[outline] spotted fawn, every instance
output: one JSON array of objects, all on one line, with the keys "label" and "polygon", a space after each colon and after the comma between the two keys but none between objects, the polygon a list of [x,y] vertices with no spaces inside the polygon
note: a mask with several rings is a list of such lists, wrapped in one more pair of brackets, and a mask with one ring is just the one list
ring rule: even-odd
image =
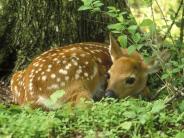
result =
[{"label": "spotted fawn", "polygon": [[[21,105],[26,103],[30,103],[35,107],[44,107],[44,100],[49,98],[55,91],[60,90],[64,90],[65,94],[60,98],[58,100],[57,104],[69,102],[76,104],[83,98],[87,100],[91,100],[94,95],[107,79],[108,84],[105,92],[105,96],[110,97],[125,98],[123,97],[139,95],[148,96],[150,91],[146,85],[148,74],[152,73],[158,70],[158,62],[151,63],[146,64],[140,54],[137,51],[129,55],[127,49],[120,48],[118,44],[114,38],[110,35],[110,45],[100,43],[88,42],[72,44],[64,47],[56,48],[47,51],[42,54],[33,60],[31,64],[25,69],[21,71],[16,72],[12,77],[11,82],[11,90],[13,94],[14,103],[15,102]],[[110,78],[105,77],[108,72]]]}]

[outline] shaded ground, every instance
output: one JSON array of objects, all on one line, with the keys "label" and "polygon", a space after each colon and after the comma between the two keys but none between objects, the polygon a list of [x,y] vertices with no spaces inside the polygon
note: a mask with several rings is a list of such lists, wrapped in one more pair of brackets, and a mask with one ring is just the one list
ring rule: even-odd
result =
[{"label": "shaded ground", "polygon": [[0,103],[2,103],[6,105],[8,105],[12,103],[12,99],[10,87],[7,85],[2,81],[0,81]]}]

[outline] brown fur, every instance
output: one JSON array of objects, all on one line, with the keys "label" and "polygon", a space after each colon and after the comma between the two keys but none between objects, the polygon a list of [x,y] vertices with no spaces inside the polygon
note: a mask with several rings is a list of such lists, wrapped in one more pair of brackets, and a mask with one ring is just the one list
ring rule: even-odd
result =
[{"label": "brown fur", "polygon": [[[112,63],[110,56],[108,52],[108,46],[103,44],[97,43],[77,43],[79,44],[74,44],[61,48],[52,49],[46,52],[34,59],[32,63],[23,71],[16,72],[13,76],[11,80],[11,89],[13,93],[14,101],[21,105],[26,103],[30,103],[36,106],[44,106],[41,100],[39,100],[40,97],[45,99],[49,98],[51,94],[58,90],[62,89],[65,91],[65,95],[61,99],[61,103],[70,102],[77,103],[82,96],[86,99],[91,99],[101,80],[102,82],[105,78],[104,75],[108,70]],[[80,71],[80,74],[76,77],[77,71]],[[66,72],[59,72],[60,69],[62,69]],[[66,69],[69,63],[71,66]],[[48,69],[50,65],[50,71]]]}]

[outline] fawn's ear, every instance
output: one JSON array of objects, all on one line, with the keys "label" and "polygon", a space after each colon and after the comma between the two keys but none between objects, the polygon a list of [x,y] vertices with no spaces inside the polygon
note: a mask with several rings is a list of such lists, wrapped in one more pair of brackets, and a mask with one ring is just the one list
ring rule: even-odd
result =
[{"label": "fawn's ear", "polygon": [[123,53],[119,45],[115,39],[111,34],[110,32],[109,36],[110,42],[109,50],[111,57],[111,58],[113,62],[122,56],[123,56]]},{"label": "fawn's ear", "polygon": [[168,61],[170,57],[170,52],[167,50],[163,50],[165,51],[161,51],[161,53],[156,57],[157,56],[152,57],[152,59],[148,62],[147,66],[148,64],[148,74],[150,74],[158,72],[162,67],[162,65]]}]

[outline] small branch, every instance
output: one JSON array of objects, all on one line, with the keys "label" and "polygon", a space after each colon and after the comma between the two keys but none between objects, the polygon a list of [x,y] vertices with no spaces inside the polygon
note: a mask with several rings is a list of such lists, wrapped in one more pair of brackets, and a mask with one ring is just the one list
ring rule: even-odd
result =
[{"label": "small branch", "polygon": [[160,93],[160,92],[166,88],[166,85],[163,86],[159,89],[155,92],[157,93],[150,99],[152,100],[156,99]]},{"label": "small branch", "polygon": [[172,96],[167,100],[166,100],[165,104],[168,105],[174,101],[175,99],[179,97],[180,98],[184,98],[184,88],[181,89],[181,90],[175,87],[174,86],[175,94]]},{"label": "small branch", "polygon": [[180,5],[183,5],[182,15],[181,22],[180,35],[180,42],[183,43],[184,29],[184,5],[183,0],[182,0],[182,4]]},{"label": "small branch", "polygon": [[[151,2],[151,7],[152,19],[154,23],[156,29],[156,24],[155,19],[153,7],[153,0]],[[152,36],[152,41],[155,36],[155,32]],[[156,40],[157,40],[157,39],[156,38]]]},{"label": "small branch", "polygon": [[[181,0],[181,1],[178,8],[176,12],[173,20],[172,21],[172,22],[165,35],[163,38],[163,42],[164,41],[170,32],[172,28],[175,23],[175,21],[178,15],[181,8],[183,4],[183,0]],[[183,7],[183,9],[184,9],[184,8]],[[182,19],[183,19],[183,18],[182,17]]]},{"label": "small branch", "polygon": [[[167,27],[168,29],[169,27],[169,26],[166,19],[164,14],[157,0],[155,0],[156,3],[162,15],[163,19],[164,20]],[[171,40],[172,40],[172,43],[175,44],[171,34],[172,33],[168,32],[169,35]]]}]

